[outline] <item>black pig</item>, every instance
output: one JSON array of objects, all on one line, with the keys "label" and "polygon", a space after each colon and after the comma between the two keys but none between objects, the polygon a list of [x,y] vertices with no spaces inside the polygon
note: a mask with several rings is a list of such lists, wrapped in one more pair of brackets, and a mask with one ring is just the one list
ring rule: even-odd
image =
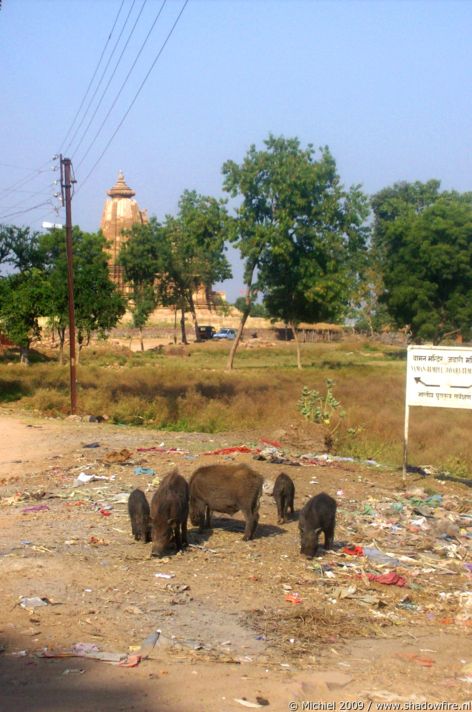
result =
[{"label": "black pig", "polygon": [[278,523],[283,524],[286,520],[289,507],[292,514],[294,514],[294,504],[295,488],[292,479],[286,473],[282,473],[276,478],[272,494],[277,504],[278,518]]},{"label": "black pig", "polygon": [[136,541],[141,540],[146,543],[150,541],[150,508],[145,494],[139,489],[135,489],[130,495],[128,501],[128,511],[131,522],[132,533]]},{"label": "black pig", "polygon": [[245,518],[246,523],[243,540],[249,540],[253,538],[257,527],[259,516],[258,512],[263,483],[263,477],[245,464],[231,465],[223,465],[215,464],[198,468],[192,475],[190,482],[190,518],[193,526],[199,526],[201,531],[205,528],[211,528],[211,515],[213,510],[232,515],[241,510]]},{"label": "black pig", "polygon": [[336,501],[326,493],[322,492],[309,500],[304,506],[300,513],[299,522],[301,545],[301,553],[310,558],[315,556],[318,546],[318,540],[320,532],[324,532],[325,543],[324,544],[325,549],[332,548],[334,540],[334,535],[336,511]]},{"label": "black pig", "polygon": [[187,522],[189,503],[189,490],[187,481],[175,469],[163,479],[153,497],[151,502],[152,542],[152,556],[162,556],[173,539],[177,550],[181,550],[183,545],[187,545]]}]

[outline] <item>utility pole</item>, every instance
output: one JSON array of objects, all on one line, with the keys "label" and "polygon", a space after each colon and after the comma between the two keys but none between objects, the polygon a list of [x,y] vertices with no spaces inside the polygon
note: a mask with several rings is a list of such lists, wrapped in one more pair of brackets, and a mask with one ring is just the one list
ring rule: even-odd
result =
[{"label": "utility pole", "polygon": [[74,295],[73,260],[72,237],[71,194],[71,159],[60,156],[61,174],[61,184],[63,200],[63,204],[65,204],[66,218],[66,223],[65,227],[66,233],[67,272],[68,292],[69,332],[70,362],[70,388],[71,414],[76,414],[77,406],[77,384],[76,361],[75,336],[75,318]]}]

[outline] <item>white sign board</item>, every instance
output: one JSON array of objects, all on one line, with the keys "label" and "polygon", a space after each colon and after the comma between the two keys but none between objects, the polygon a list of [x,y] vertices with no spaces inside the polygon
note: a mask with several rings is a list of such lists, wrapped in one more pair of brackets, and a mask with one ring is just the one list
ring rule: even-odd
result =
[{"label": "white sign board", "polygon": [[409,346],[407,356],[406,399],[406,406],[446,407],[453,408],[472,409],[472,348],[429,346]]}]

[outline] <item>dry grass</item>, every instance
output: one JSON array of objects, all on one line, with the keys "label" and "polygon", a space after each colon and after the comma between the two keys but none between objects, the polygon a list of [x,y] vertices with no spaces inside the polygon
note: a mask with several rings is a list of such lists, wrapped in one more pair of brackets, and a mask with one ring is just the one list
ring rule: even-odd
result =
[{"label": "dry grass", "polygon": [[[323,391],[327,377],[335,381],[334,393],[347,413],[334,445],[338,453],[363,458],[372,458],[389,465],[400,465],[402,456],[405,363],[403,351],[363,342],[340,342],[327,344],[306,344],[303,348],[304,370],[295,369],[293,345],[279,344],[261,348],[248,345],[237,354],[235,371],[224,371],[229,344],[211,344],[193,345],[187,349],[133,354],[125,349],[112,349],[101,345],[85,351],[78,369],[78,389],[79,409],[82,414],[107,415],[115,423],[141,425],[157,429],[208,432],[228,431],[253,432],[284,430],[291,435],[304,424],[296,406],[303,386]],[[429,464],[465,477],[472,469],[472,444],[469,412],[414,408],[411,415],[410,436],[410,463]],[[69,369],[42,357],[27,370],[12,362],[0,364],[0,402],[13,403],[52,416],[66,416],[69,406]],[[316,438],[310,448],[310,438],[304,437],[303,450],[316,449]]]}]

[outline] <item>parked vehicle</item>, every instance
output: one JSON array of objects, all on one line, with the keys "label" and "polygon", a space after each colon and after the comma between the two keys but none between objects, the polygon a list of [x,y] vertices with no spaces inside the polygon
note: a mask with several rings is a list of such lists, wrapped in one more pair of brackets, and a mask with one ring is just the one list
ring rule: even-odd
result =
[{"label": "parked vehicle", "polygon": [[216,332],[216,330],[213,326],[209,325],[202,325],[198,327],[199,340],[208,340],[212,339],[212,338]]},{"label": "parked vehicle", "polygon": [[212,338],[215,339],[220,339],[234,340],[236,336],[236,332],[235,329],[229,328],[222,328],[214,334]]}]

